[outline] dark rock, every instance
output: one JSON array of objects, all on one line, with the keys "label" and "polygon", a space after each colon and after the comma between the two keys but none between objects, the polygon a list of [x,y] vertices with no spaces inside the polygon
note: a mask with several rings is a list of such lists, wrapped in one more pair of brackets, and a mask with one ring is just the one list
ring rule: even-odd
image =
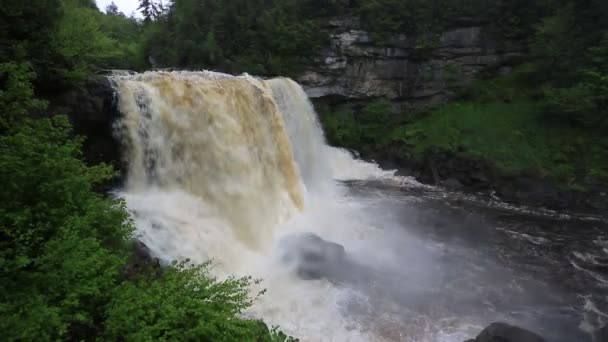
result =
[{"label": "dark rock", "polygon": [[596,342],[608,342],[608,324],[597,331],[596,336]]},{"label": "dark rock", "polygon": [[149,248],[141,241],[138,240],[134,242],[133,254],[131,256],[129,261],[123,270],[124,276],[128,279],[134,279],[143,274],[152,274],[158,277],[162,273],[162,269],[160,261],[158,258],[154,257]]},{"label": "dark rock", "polygon": [[529,176],[524,176],[520,177],[510,178],[498,181],[499,185],[496,187],[497,193],[500,197],[508,201],[523,204],[534,204],[554,209],[563,209],[569,207],[571,203],[567,194],[556,186],[546,180],[537,178],[536,179]]},{"label": "dark rock", "polygon": [[343,246],[333,242],[327,241],[312,233],[305,233],[286,237],[282,240],[280,245],[282,261],[290,267],[294,268],[298,276],[304,279],[318,279],[330,276],[345,263],[345,250]]},{"label": "dark rock", "polygon": [[[405,151],[401,151],[398,158],[390,154],[377,154],[374,159],[379,160],[382,167],[387,166],[392,169],[398,169],[398,174],[415,177],[418,181],[428,184],[440,184],[447,188],[487,195],[493,198],[497,197],[501,200],[512,204],[546,208],[556,210],[567,210],[590,214],[604,214],[608,207],[608,184],[592,179],[588,179],[594,186],[585,191],[578,191],[563,189],[551,181],[542,177],[538,172],[531,170],[522,172],[518,175],[510,175],[502,173],[492,162],[481,159],[475,159],[466,157],[460,154],[435,151],[430,151],[423,157],[417,159]],[[384,163],[388,159],[391,163]]]},{"label": "dark rock", "polygon": [[[472,81],[476,79],[481,72],[488,70],[503,70],[522,56],[525,49],[525,42],[510,41],[499,44],[499,37],[494,37],[487,28],[489,23],[484,19],[467,18],[455,21],[436,38],[426,34],[415,36],[396,34],[381,40],[369,34],[356,16],[343,16],[329,19],[324,27],[330,38],[326,47],[320,50],[313,64],[305,66],[305,72],[298,78],[311,98],[338,98],[369,101],[379,97],[387,98],[414,108],[440,105]],[[429,47],[421,49],[421,44]]]},{"label": "dark rock", "polygon": [[522,328],[504,323],[492,323],[480,333],[474,341],[475,342],[545,342],[545,340],[540,336],[532,332]]},{"label": "dark rock", "polygon": [[442,182],[442,185],[450,189],[461,189],[463,186],[463,184],[458,180],[454,178],[448,178],[448,179]]},{"label": "dark rock", "polygon": [[608,196],[604,193],[599,192],[601,193],[593,194],[593,195],[586,198],[585,203],[592,208],[603,211],[608,210]]},{"label": "dark rock", "polygon": [[439,184],[440,182],[440,177],[437,166],[436,165],[435,159],[431,157],[427,157],[427,165],[429,173],[434,184]]},{"label": "dark rock", "polygon": [[470,178],[475,181],[484,183],[488,182],[488,179],[486,175],[483,171],[476,171],[471,173]]},{"label": "dark rock", "polygon": [[64,114],[68,116],[76,133],[85,137],[83,152],[86,161],[95,164],[102,162],[110,163],[117,168],[121,168],[120,143],[114,138],[114,123],[119,115],[115,102],[116,96],[110,81],[104,76],[97,76],[88,80],[80,87],[75,87],[61,93],[52,95],[50,110],[53,114]]}]

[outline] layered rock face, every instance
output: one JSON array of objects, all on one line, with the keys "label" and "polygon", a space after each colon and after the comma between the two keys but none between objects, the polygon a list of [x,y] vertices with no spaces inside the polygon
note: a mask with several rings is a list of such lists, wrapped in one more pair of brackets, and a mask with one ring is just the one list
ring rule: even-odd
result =
[{"label": "layered rock face", "polygon": [[523,56],[525,49],[524,42],[510,42],[495,38],[484,22],[471,19],[461,19],[454,22],[453,27],[439,34],[428,34],[410,37],[402,34],[379,38],[364,30],[357,17],[348,16],[328,20],[326,26],[330,36],[330,44],[321,51],[317,59],[298,79],[311,98],[339,97],[351,100],[365,100],[380,97],[384,97],[410,106],[435,105],[444,102],[458,90],[475,79],[480,72],[489,69],[500,72],[509,70],[509,65]]}]

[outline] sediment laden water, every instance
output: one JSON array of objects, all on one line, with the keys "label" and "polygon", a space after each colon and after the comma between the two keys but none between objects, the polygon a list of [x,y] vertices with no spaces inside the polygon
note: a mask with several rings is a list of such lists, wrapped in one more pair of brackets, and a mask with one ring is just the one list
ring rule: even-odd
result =
[{"label": "sediment laden water", "polygon": [[[157,255],[166,261],[187,257],[200,262],[213,258],[216,273],[220,278],[232,274],[262,277],[269,294],[256,303],[252,314],[268,320],[299,336],[316,340],[322,336],[339,340],[360,339],[359,332],[348,332],[339,312],[338,301],[345,294],[327,282],[321,284],[302,282],[275,262],[272,247],[280,235],[301,230],[323,232],[319,222],[302,222],[316,207],[326,210],[340,198],[340,190],[333,179],[347,178],[390,177],[392,172],[383,171],[375,165],[355,160],[349,152],[327,146],[313,108],[301,87],[291,80],[284,78],[263,80],[245,75],[237,76],[206,72],[150,72],[134,75],[117,75],[111,78],[118,96],[118,105],[122,116],[116,125],[116,131],[123,143],[128,167],[126,187],[121,194],[126,200],[135,222],[139,238]],[[317,303],[317,309],[310,309],[311,303]],[[321,324],[320,317],[327,317]]]},{"label": "sediment laden water", "polygon": [[126,79],[116,79],[120,98],[119,106],[123,116],[121,129],[129,159],[128,188],[134,191],[142,190],[153,185],[165,189],[180,189],[199,197],[230,224],[234,234],[244,243],[260,247],[271,233],[262,231],[278,225],[291,211],[303,209],[302,190],[291,147],[280,112],[266,84],[249,77],[237,78],[211,74],[194,74],[174,73],[166,74],[149,73]]},{"label": "sediment laden water", "polygon": [[[585,221],[599,232],[595,238],[604,250],[576,251],[566,255],[551,248],[562,243],[563,238],[544,229],[542,236],[536,229],[539,224],[520,216],[515,229],[498,214],[486,220],[482,204],[429,188],[354,158],[348,151],[328,146],[311,103],[298,83],[285,78],[263,80],[246,75],[237,76],[206,72],[150,72],[112,77],[122,115],[115,129],[123,144],[128,170],[126,186],[119,193],[126,201],[136,227],[137,237],[165,262],[186,258],[201,262],[213,259],[213,273],[220,278],[251,275],[264,281],[251,291],[268,290],[246,314],[262,319],[305,341],[439,341],[460,342],[477,334],[484,325],[496,320],[505,320],[547,334],[550,341],[584,340],[590,331],[606,322],[604,288],[608,276],[584,263],[586,259],[594,261],[606,253],[605,221]],[[299,279],[290,268],[280,262],[281,238],[300,232],[311,232],[345,247],[349,260],[335,278],[307,281]],[[454,197],[460,205],[468,203],[455,217],[449,203],[436,210],[437,202]],[[562,281],[551,275],[559,273],[567,279]],[[484,221],[470,220],[468,212]],[[500,205],[499,210],[512,210]]]}]

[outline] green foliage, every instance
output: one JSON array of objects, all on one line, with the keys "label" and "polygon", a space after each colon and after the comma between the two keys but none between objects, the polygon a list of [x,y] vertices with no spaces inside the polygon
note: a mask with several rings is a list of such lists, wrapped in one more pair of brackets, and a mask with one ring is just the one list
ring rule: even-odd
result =
[{"label": "green foliage", "polygon": [[363,153],[370,153],[386,147],[392,142],[393,137],[391,134],[391,129],[402,123],[402,117],[392,108],[391,103],[384,99],[380,99],[364,106],[356,111],[351,108],[338,108],[338,110],[331,113],[325,113],[320,116],[329,142],[331,144],[342,146],[349,148],[356,149]]},{"label": "green foliage", "polygon": [[0,63],[13,62],[20,63],[26,61],[39,73],[44,70],[52,53],[48,47],[48,42],[51,38],[57,22],[61,15],[61,9],[60,0],[42,0],[33,2],[17,0],[5,0],[0,6]]},{"label": "green foliage", "polygon": [[581,51],[582,49],[580,37],[580,32],[576,24],[573,7],[568,6],[559,10],[556,15],[544,19],[535,32],[531,46],[531,51],[533,59],[533,69],[534,75],[540,82],[544,82],[548,80],[562,84],[573,78],[577,68],[572,67],[573,63],[580,64],[582,56]]},{"label": "green foliage", "polygon": [[459,99],[471,102],[487,103],[504,102],[508,103],[521,101],[526,102],[534,99],[541,95],[540,90],[530,88],[525,86],[521,69],[515,69],[510,74],[497,77],[492,77],[487,79],[481,78],[472,82],[463,90],[458,95]]},{"label": "green foliage", "polygon": [[141,13],[144,19],[144,21],[148,22],[152,20],[154,15],[154,11],[153,4],[151,0],[140,0],[139,3],[138,9]]},{"label": "green foliage", "polygon": [[104,15],[98,11],[94,1],[84,0],[52,0],[36,1],[32,3],[10,0],[0,6],[0,45],[0,62],[7,61],[29,62],[38,76],[36,87],[57,89],[79,81],[99,68],[118,67],[143,67],[145,61],[141,47],[140,28],[138,23],[119,14]]},{"label": "green foliage", "polygon": [[371,31],[385,38],[389,34],[396,33],[415,34],[439,32],[447,23],[447,17],[451,14],[450,10],[454,1],[442,0],[362,0],[358,9],[362,20]]},{"label": "green foliage", "polygon": [[34,76],[29,63],[25,62],[18,63],[14,62],[0,64],[0,80],[2,87],[0,90],[0,108],[2,115],[0,118],[0,133],[5,132],[12,128],[30,112],[43,109],[45,106],[45,102],[33,98],[33,94],[34,90],[30,81]]},{"label": "green foliage", "polygon": [[119,11],[110,12],[106,15],[98,15],[100,20],[100,28],[102,32],[115,41],[115,49],[119,53],[106,62],[109,67],[120,69],[143,70],[147,68],[148,64],[145,57],[143,42],[143,26],[134,18],[129,18]]},{"label": "green foliage", "polygon": [[548,102],[548,106],[554,115],[567,119],[574,122],[589,125],[603,125],[608,124],[608,33],[599,47],[590,48],[590,58],[591,62],[589,67],[582,70],[579,82],[568,88],[560,88],[550,87],[546,88],[545,93]]},{"label": "green foliage", "polygon": [[44,109],[45,102],[34,99],[31,81],[34,76],[28,63],[0,63],[2,86],[0,94],[0,178],[2,182],[0,189],[0,336],[8,341],[91,340],[114,340],[137,341],[145,340],[248,341],[277,341],[287,337],[275,328],[271,332],[263,323],[245,319],[240,314],[253,303],[248,294],[251,278],[230,279],[219,281],[210,276],[206,264],[200,266],[180,264],[165,268],[162,273],[148,274],[145,268],[138,274],[125,277],[124,272],[133,247],[130,239],[133,229],[123,202],[102,195],[94,191],[96,186],[113,176],[113,170],[108,165],[86,166],[81,158],[81,138],[74,138],[67,118],[63,116],[40,119],[31,119],[31,112]]},{"label": "green foliage", "polygon": [[160,279],[142,279],[136,283],[126,282],[115,290],[108,313],[106,336],[107,340],[117,340],[123,338],[131,341],[158,340],[181,341],[256,341],[260,336],[257,326],[259,322],[237,318],[251,303],[248,294],[251,278],[233,278],[218,283],[209,273],[207,264],[195,266],[182,262],[166,270]]},{"label": "green foliage", "polygon": [[74,81],[82,80],[96,68],[109,66],[110,61],[120,56],[121,52],[117,48],[117,42],[102,31],[100,21],[101,14],[95,9],[77,6],[71,1],[65,0],[63,8],[63,15],[59,21],[50,46],[57,54],[56,63],[52,66],[55,72],[63,79]]},{"label": "green foliage", "polygon": [[9,86],[3,90],[0,111],[13,119],[4,122],[6,128],[0,138],[0,178],[4,184],[0,188],[0,309],[2,336],[9,340],[43,340],[56,339],[66,335],[76,324],[84,329],[93,327],[99,311],[99,305],[105,301],[124,259],[126,248],[126,238],[130,232],[127,215],[121,203],[105,198],[93,192],[93,186],[113,175],[108,166],[87,167],[80,159],[81,140],[72,138],[70,127],[65,117],[35,120],[25,117],[32,108],[39,109],[43,104],[31,98],[31,74],[26,68],[8,64],[11,73]]},{"label": "green foliage", "polygon": [[547,177],[565,184],[572,184],[583,179],[593,170],[608,168],[608,141],[600,130],[591,130],[559,124],[552,124],[543,120],[542,105],[529,102],[516,101],[512,103],[496,102],[483,104],[475,103],[454,103],[438,109],[425,118],[403,128],[402,133],[415,132],[407,141],[414,146],[414,152],[421,154],[430,148],[436,148],[494,161],[497,166],[508,173],[515,173],[524,170],[534,170]]},{"label": "green foliage", "polygon": [[217,0],[183,0],[173,4],[164,15],[148,25],[145,49],[158,66],[169,66],[216,69],[234,73],[245,72],[267,75],[294,74],[302,63],[311,57],[313,52],[324,38],[319,32],[315,23],[303,15],[305,1],[293,0],[282,1],[244,0],[221,1]]},{"label": "green foliage", "polygon": [[530,34],[535,23],[551,5],[552,1],[548,0],[542,1],[513,0],[509,1],[485,0],[360,0],[358,7],[358,11],[364,24],[380,38],[386,38],[390,34],[400,33],[420,39],[428,39],[427,35],[431,36],[447,28],[461,17],[473,17],[487,19],[495,31],[503,38],[520,38]]}]

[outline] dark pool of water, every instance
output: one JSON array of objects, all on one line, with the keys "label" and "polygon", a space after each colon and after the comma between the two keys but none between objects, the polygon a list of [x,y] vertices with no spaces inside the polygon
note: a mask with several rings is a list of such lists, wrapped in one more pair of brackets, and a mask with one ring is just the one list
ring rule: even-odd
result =
[{"label": "dark pool of water", "polygon": [[[425,289],[412,290],[396,296],[391,300],[397,302],[400,311],[411,310],[441,318],[459,316],[483,326],[497,320],[506,321],[533,330],[552,342],[592,341],[592,330],[608,323],[608,224],[605,218],[552,212],[531,208],[515,208],[504,205],[488,197],[462,195],[432,188],[365,182],[350,182],[348,186],[349,196],[377,199],[364,209],[368,215],[385,218],[387,222],[396,222],[410,234],[429,246],[435,246],[432,263],[424,267],[437,269],[430,280],[423,282]],[[404,271],[402,282],[408,277],[408,271]]]}]

